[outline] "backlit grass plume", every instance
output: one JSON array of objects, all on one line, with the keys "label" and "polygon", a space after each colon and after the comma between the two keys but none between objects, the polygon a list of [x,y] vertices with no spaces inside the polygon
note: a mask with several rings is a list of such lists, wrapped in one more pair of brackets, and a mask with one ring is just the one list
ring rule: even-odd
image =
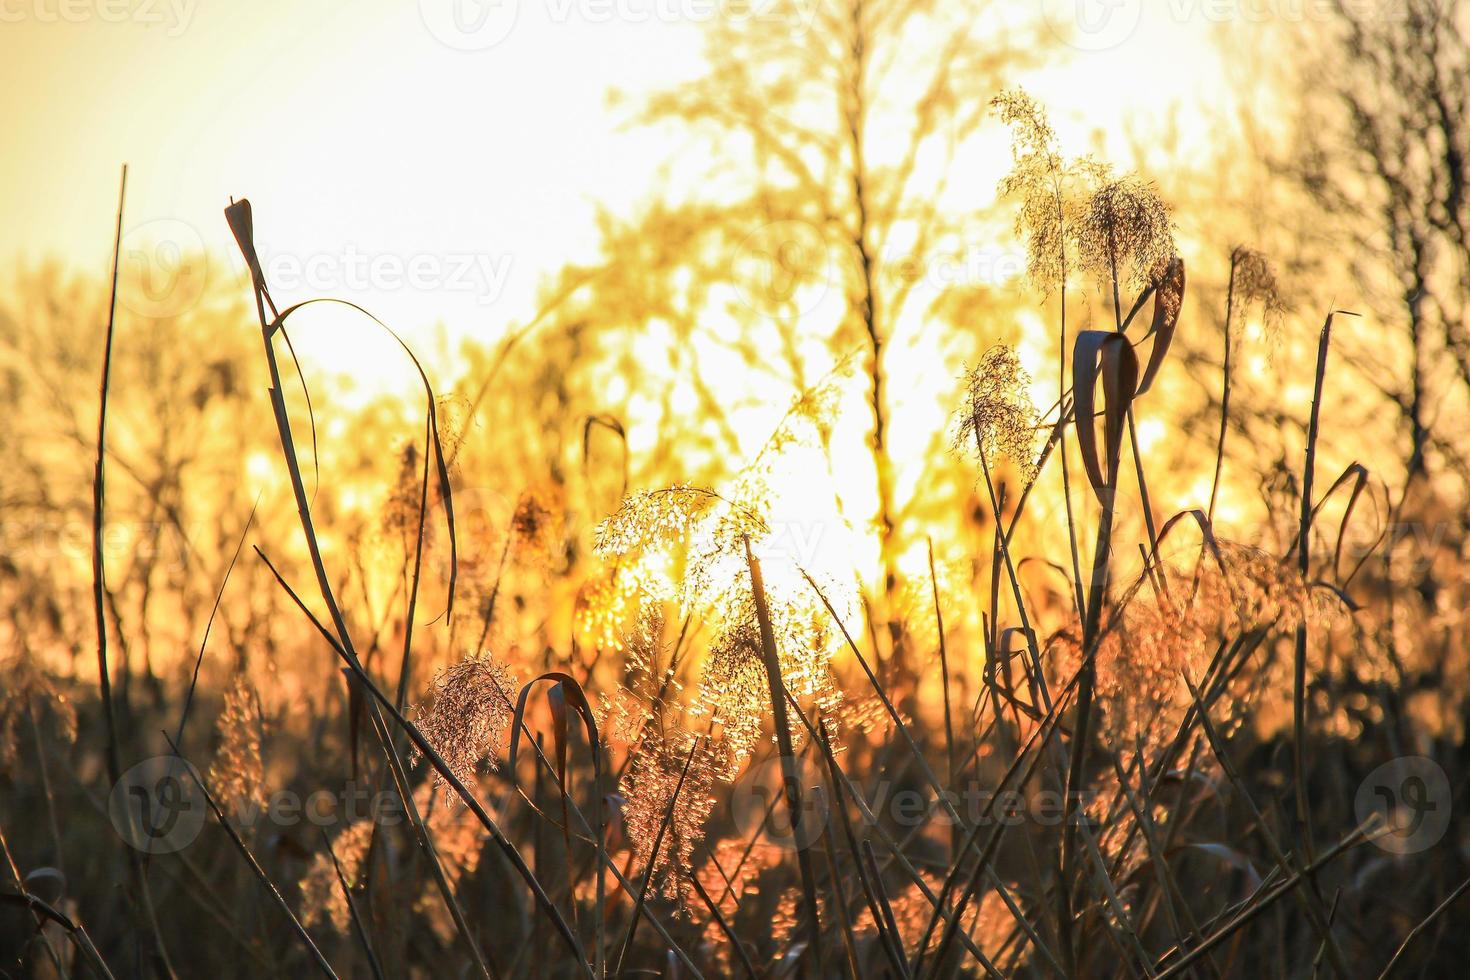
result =
[{"label": "backlit grass plume", "polygon": [[0,770],[7,770],[16,765],[22,732],[32,727],[45,713],[49,713],[62,740],[66,742],[76,741],[77,721],[75,706],[46,673],[38,669],[30,658],[20,657],[0,660],[0,671],[6,678],[4,689],[0,691]]},{"label": "backlit grass plume", "polygon": [[[1258,305],[1267,336],[1272,336],[1278,330],[1287,310],[1276,275],[1266,256],[1255,250],[1243,245],[1232,250],[1229,304],[1227,318],[1233,322],[1235,309],[1243,310]],[[1233,323],[1227,322],[1227,330]]]},{"label": "backlit grass plume", "polygon": [[682,730],[660,732],[649,725],[623,780],[622,791],[627,802],[624,811],[626,834],[635,854],[635,863],[649,877],[650,885],[659,895],[679,901],[682,909],[688,885],[683,869],[688,868],[695,848],[704,838],[705,823],[714,805],[712,790],[717,777],[724,767],[720,751],[704,738]]},{"label": "backlit grass plume", "polygon": [[[498,755],[504,748],[507,728],[514,714],[514,702],[520,685],[509,667],[488,653],[480,653],[440,670],[432,683],[433,702],[427,711],[420,714],[419,727],[425,737],[444,759],[457,778],[468,784],[473,783],[480,762],[484,760],[492,771],[498,768]],[[436,785],[445,782],[436,772]]]},{"label": "backlit grass plume", "polygon": [[265,775],[262,754],[262,717],[257,696],[242,672],[227,693],[216,727],[220,743],[208,775],[208,782],[213,786],[222,806],[242,812],[247,804],[264,802]]},{"label": "backlit grass plume", "polygon": [[964,401],[958,416],[953,442],[957,451],[976,454],[988,468],[994,465],[1001,456],[1009,457],[1028,477],[1035,469],[1038,413],[1028,394],[1030,379],[1013,350],[1000,344],[990,348],[966,376]]},{"label": "backlit grass plume", "polygon": [[1082,223],[1077,231],[1081,265],[1104,281],[1119,285],[1125,280],[1139,287],[1146,285],[1175,254],[1170,208],[1161,199],[1154,186],[1135,175],[1105,179],[1091,196],[1082,214]]},{"label": "backlit grass plume", "polygon": [[363,863],[372,841],[375,825],[372,820],[364,819],[352,823],[330,843],[331,851],[324,849],[314,855],[298,886],[301,896],[301,919],[306,926],[329,926],[341,935],[348,931],[350,922],[350,908],[342,887],[343,880],[349,888],[355,888],[363,871]]},{"label": "backlit grass plume", "polygon": [[593,575],[579,587],[574,603],[573,624],[578,644],[597,650],[623,651],[627,645],[629,623],[636,623],[640,610],[640,571],[630,563],[620,563],[596,569]]},{"label": "backlit grass plume", "polygon": [[1016,233],[1026,240],[1028,259],[1027,278],[1044,293],[1065,285],[1069,270],[1068,254],[1077,252],[1072,241],[1081,222],[1086,201],[1078,191],[1102,182],[1106,177],[1106,167],[1089,157],[1067,161],[1043,108],[1024,90],[1014,89],[999,94],[991,104],[1001,122],[1012,129],[1012,170],[999,182],[1000,195],[1020,200],[1015,226]]},{"label": "backlit grass plume", "polygon": [[642,549],[667,547],[676,541],[696,534],[716,540],[715,531],[724,531],[738,539],[739,534],[763,534],[766,529],[764,521],[757,515],[728,501],[713,490],[682,484],[664,488],[637,492],[629,497],[615,513],[601,523],[596,530],[594,548],[603,557],[627,555]]},{"label": "backlit grass plume", "polygon": [[1065,272],[1065,202],[1061,191],[1067,169],[1058,148],[1056,135],[1039,104],[1023,90],[1012,90],[997,96],[991,103],[1001,121],[1012,128],[1013,170],[1000,182],[1001,195],[1020,198],[1021,206],[1016,221],[1016,233],[1025,237],[1028,250],[1028,277],[1046,293],[1062,282]]},{"label": "backlit grass plume", "polygon": [[769,711],[769,691],[761,650],[757,624],[753,621],[728,628],[712,643],[704,665],[695,710],[720,719],[725,737],[730,744],[733,763],[737,766],[746,758],[759,739],[765,718]]},{"label": "backlit grass plume", "polygon": [[[635,494],[597,530],[597,550],[606,557],[647,569],[662,569],[667,577],[644,576],[644,607],[670,600],[714,631],[691,710],[719,721],[732,777],[748,757],[770,712],[770,696],[762,660],[753,592],[743,549],[748,538],[758,550],[769,534],[768,522],[755,508],[763,502],[761,479],[745,472],[730,496],[685,485]],[[829,662],[842,639],[826,609],[792,562],[770,561],[767,565],[767,603],[785,689],[795,698],[808,700],[825,712],[842,701]],[[856,616],[850,592],[831,582],[825,590],[846,620]],[[651,658],[635,643],[628,646],[628,667],[646,670]]]},{"label": "backlit grass plume", "polygon": [[[1107,733],[1120,746],[1157,750],[1166,736],[1177,728],[1192,702],[1182,676],[1198,677],[1222,644],[1242,636],[1284,636],[1306,621],[1322,627],[1337,622],[1347,610],[1332,590],[1314,588],[1291,567],[1265,551],[1230,541],[1216,540],[1220,560],[1206,553],[1197,568],[1160,564],[1151,575],[1140,577],[1104,615],[1105,619],[1095,655],[1097,693]],[[1081,646],[1076,632],[1068,629],[1051,638],[1052,650],[1060,656],[1064,673],[1080,663]],[[1222,715],[1247,711],[1251,703],[1222,703]],[[1246,699],[1260,692],[1242,691]]]},{"label": "backlit grass plume", "polygon": [[718,602],[720,569],[738,561],[744,538],[763,539],[769,530],[763,515],[714,491],[685,484],[634,493],[596,529],[594,549],[601,557],[625,564],[647,597],[675,602],[684,610],[706,609]]},{"label": "backlit grass plume", "polygon": [[[737,606],[729,611],[724,625],[711,644],[703,669],[694,709],[696,714],[707,714],[719,721],[731,757],[727,772],[731,777],[742,767],[757,744],[770,708],[770,697],[754,604],[746,605],[748,594],[740,594]],[[836,642],[825,610],[818,612],[805,603],[779,602],[770,602],[773,631],[780,639],[778,653],[783,685],[792,698],[811,702],[822,715],[834,712],[843,701],[829,662]]]}]

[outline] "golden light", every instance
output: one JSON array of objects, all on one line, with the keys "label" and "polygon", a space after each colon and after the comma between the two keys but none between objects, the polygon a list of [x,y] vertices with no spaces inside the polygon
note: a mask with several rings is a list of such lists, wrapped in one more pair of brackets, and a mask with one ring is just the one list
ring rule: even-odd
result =
[{"label": "golden light", "polygon": [[0,261],[0,455],[0,973],[72,975],[589,976],[1098,976],[1444,974],[1470,957],[1458,914],[1468,704],[1470,501],[1469,183],[1470,7],[1433,0],[1039,0],[1025,5],[952,0],[0,0]]}]

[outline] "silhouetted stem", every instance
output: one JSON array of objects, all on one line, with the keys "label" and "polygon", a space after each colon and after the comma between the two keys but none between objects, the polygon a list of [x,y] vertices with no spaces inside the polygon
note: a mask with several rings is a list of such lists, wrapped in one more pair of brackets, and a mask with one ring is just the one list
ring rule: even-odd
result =
[{"label": "silhouetted stem", "polygon": [[818,976],[824,976],[817,888],[807,843],[801,836],[802,807],[799,777],[786,707],[786,695],[760,565],[753,553],[748,536],[744,542],[747,564],[749,569],[769,689],[778,748],[781,758],[785,796],[790,815],[793,835],[796,839],[797,858],[808,908],[811,950],[816,959]]}]

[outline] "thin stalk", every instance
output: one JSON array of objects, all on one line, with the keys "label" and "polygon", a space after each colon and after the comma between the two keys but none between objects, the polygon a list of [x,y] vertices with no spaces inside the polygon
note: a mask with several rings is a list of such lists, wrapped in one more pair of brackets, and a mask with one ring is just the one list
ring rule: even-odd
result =
[{"label": "thin stalk", "polygon": [[[820,721],[822,727],[820,735],[824,751],[823,753],[833,788],[837,812],[849,850],[852,855],[859,884],[878,933],[879,943],[895,975],[902,976],[907,974],[901,949],[888,932],[886,923],[879,910],[875,893],[843,800],[839,786],[842,775],[831,750],[824,721]],[[817,734],[813,732],[810,737],[816,738]]]},{"label": "thin stalk", "polygon": [[1249,901],[1230,921],[1223,925],[1192,950],[1175,961],[1157,975],[1156,980],[1169,980],[1184,973],[1198,960],[1273,906],[1283,896],[1299,887],[1306,878],[1314,874],[1364,839],[1363,828],[1358,828],[1302,871]]},{"label": "thin stalk", "polygon": [[[115,786],[121,779],[121,760],[120,739],[111,683],[105,613],[107,594],[102,540],[104,519],[106,435],[118,292],[120,249],[128,168],[124,164],[121,174],[115,231],[110,293],[103,354],[93,487],[92,541],[93,603],[96,630],[100,696],[103,703],[108,739],[106,762],[110,783]],[[128,859],[141,899],[140,906],[128,905],[147,925],[152,942],[151,955],[156,958],[156,966],[165,976],[174,977],[175,973],[165,947],[144,865],[138,852],[129,847]],[[128,675],[125,656],[123,675]]]},{"label": "thin stalk", "polygon": [[93,489],[92,538],[93,601],[96,631],[100,692],[103,703],[108,734],[107,763],[110,780],[116,785],[121,776],[120,755],[116,714],[113,704],[105,619],[105,573],[102,544],[103,524],[104,519],[106,434],[118,287],[118,276],[127,169],[123,165],[116,222],[109,308],[104,343]]},{"label": "thin stalk", "polygon": [[[480,973],[489,980],[498,980],[498,973],[473,936],[468,920],[461,907],[445,872],[426,822],[413,795],[405,768],[392,741],[392,733],[378,713],[370,713],[370,719],[374,733],[383,749],[396,792],[410,820],[416,842],[427,859],[430,872],[454,922],[458,933]],[[349,683],[355,683],[349,676]]]},{"label": "thin stalk", "polygon": [[[861,859],[866,863],[876,899],[888,932],[897,947],[901,941],[901,934],[898,929],[891,905],[882,882],[881,870],[878,866],[870,839],[864,839],[861,843]],[[910,975],[899,947],[899,965],[902,971],[899,976],[907,979]]]},{"label": "thin stalk", "polygon": [[1212,525],[1221,475],[1227,434],[1229,405],[1231,391],[1232,363],[1231,327],[1233,316],[1233,305],[1238,262],[1237,253],[1232,251],[1225,316],[1222,373],[1222,388],[1220,422],[1218,433],[1215,463],[1207,512],[1207,516]]},{"label": "thin stalk", "polygon": [[[1057,161],[1053,158],[1051,163],[1059,233],[1060,280],[1059,289],[1058,407],[1064,402],[1066,391],[1067,313],[1066,309],[1068,277],[1065,211],[1062,194],[1061,177]],[[1079,611],[1082,607],[1083,592],[1077,530],[1070,490],[1070,476],[1064,430],[1061,430],[1058,441],[1061,464],[1061,477],[1074,589]]]},{"label": "thin stalk", "polygon": [[[379,706],[386,707],[417,747],[473,811],[532,892],[543,912],[552,920],[562,940],[585,972],[591,973],[577,937],[509,839],[418,730],[371,682],[359,659],[327,572],[311,514],[310,503],[300,468],[283,393],[273,336],[280,325],[279,313],[274,319],[267,316],[266,305],[275,312],[253,242],[253,224],[248,202],[242,201],[226,210],[233,233],[251,271],[255,299],[270,382],[269,390],[277,432],[313,570],[338,641],[337,652],[373,696],[366,701],[374,723],[386,729]],[[398,751],[388,739],[390,752]]]},{"label": "thin stalk", "polygon": [[[1304,620],[1296,626],[1294,641],[1293,702],[1293,744],[1295,813],[1298,839],[1310,862],[1314,855],[1314,846],[1311,837],[1311,809],[1306,790],[1305,740],[1307,719],[1306,681],[1307,627]],[[1321,406],[1333,316],[1329,313],[1320,331],[1305,454],[1297,551],[1298,569],[1304,582],[1309,580],[1310,562],[1310,534],[1313,514],[1312,496]]]},{"label": "thin stalk", "polygon": [[[651,846],[650,854],[636,898],[632,918],[619,954],[614,974],[621,976],[636,935],[637,928],[652,882],[663,840],[673,822],[679,796],[685,784],[689,770],[699,747],[699,737],[695,735],[675,786],[671,794],[667,808]],[[671,853],[669,859],[671,873],[678,877],[677,856]]]},{"label": "thin stalk", "polygon": [[36,719],[32,700],[28,697],[26,701],[26,714],[33,739],[37,760],[38,771],[47,808],[48,829],[51,836],[55,853],[55,865],[65,876],[65,860],[57,816],[55,798],[49,772],[43,733],[41,727]]},{"label": "thin stalk", "polygon": [[1470,888],[1470,878],[1463,882],[1438,906],[1423,920],[1415,926],[1405,938],[1379,976],[1379,980],[1386,980],[1393,972],[1406,950],[1417,936],[1421,934],[1426,927],[1443,913]]},{"label": "thin stalk", "polygon": [[[0,899],[9,898],[27,901],[35,897],[30,895],[25,881],[15,861],[2,827],[0,827],[0,855],[4,858],[5,864],[18,890],[18,896],[9,896],[5,893],[0,893]],[[37,927],[37,935],[58,975],[64,974],[65,970],[60,957],[44,928],[46,916],[44,908],[39,908],[32,906],[31,912]]]},{"label": "thin stalk", "polygon": [[431,418],[425,422],[426,434],[423,468],[411,583],[409,587],[405,612],[403,645],[398,686],[395,699],[395,706],[402,710],[405,704],[412,671],[412,644],[413,628],[421,580],[430,475],[430,459],[433,442],[433,427]]},{"label": "thin stalk", "polygon": [[23,892],[18,894],[0,894],[0,903],[26,906],[38,920],[50,920],[66,931],[92,970],[106,980],[114,980],[114,976],[101,957],[84,928],[59,911],[35,896]]},{"label": "thin stalk", "polygon": [[[1232,763],[1200,697],[1199,693],[1186,676],[1185,681],[1193,696],[1202,728],[1214,753],[1235,790],[1246,803],[1252,814],[1255,826],[1277,867],[1285,874],[1290,874],[1292,869],[1289,860],[1270,830],[1269,824],[1255,803]],[[1340,976],[1347,977],[1352,975],[1331,931],[1330,913],[1324,913],[1319,905],[1313,903],[1310,896],[1297,892],[1299,904],[1318,936],[1335,969]]]},{"label": "thin stalk", "polygon": [[786,801],[789,809],[793,834],[797,842],[797,857],[809,918],[811,950],[816,959],[817,976],[825,976],[821,943],[821,933],[816,882],[808,847],[801,839],[802,805],[800,781],[786,707],[786,695],[760,565],[746,536],[744,543],[747,565],[749,570],[769,688],[774,723],[781,760]]},{"label": "thin stalk", "polygon": [[[984,481],[996,523],[998,544],[1005,567],[1030,658],[1030,669],[1033,683],[1041,700],[1039,707],[1043,710],[1050,710],[1051,699],[1041,666],[1039,649],[1034,631],[1029,620],[1009,544],[1009,534],[1001,531],[1004,525],[1001,509],[984,451],[977,434],[977,442]],[[999,636],[998,624],[993,623],[992,627]]]},{"label": "thin stalk", "polygon": [[[1127,422],[1131,453],[1134,459],[1136,476],[1140,494],[1140,501],[1150,546],[1150,555],[1158,555],[1158,538],[1137,439],[1133,406],[1131,401],[1127,409]],[[1119,334],[1124,333],[1132,315],[1125,321],[1122,315],[1115,253],[1110,252],[1110,261],[1112,265],[1112,287],[1116,329]]]},{"label": "thin stalk", "polygon": [[376,980],[384,980],[384,976],[376,954],[373,949],[364,923],[348,882],[329,839],[323,829],[321,834],[323,843],[332,862],[337,880],[348,909],[352,926],[367,959],[370,971]]},{"label": "thin stalk", "polygon": [[1062,952],[1070,972],[1075,973],[1081,954],[1079,935],[1076,949],[1073,945],[1070,889],[1076,862],[1077,830],[1074,823],[1075,804],[1085,777],[1085,765],[1088,752],[1096,670],[1094,658],[1099,638],[1102,607],[1106,599],[1109,575],[1112,527],[1114,518],[1115,488],[1109,487],[1099,496],[1102,503],[1083,627],[1082,662],[1079,671],[1076,717],[1072,742],[1072,750],[1064,798],[1064,824],[1062,850],[1062,877],[1057,890]]},{"label": "thin stalk", "polygon": [[[1026,746],[1015,756],[986,805],[985,816],[972,827],[969,842],[975,845],[992,812],[996,800],[1006,788],[1033,746],[1037,749],[1015,783],[1022,788],[1029,782],[1040,763],[1044,749],[1056,727],[1061,711],[1075,687],[1070,683],[1059,695],[1048,715],[1033,731]],[[935,964],[943,964],[948,947],[955,941],[966,907],[977,891],[984,875],[992,870],[990,862],[1006,828],[1006,821],[996,821],[966,884],[956,902],[932,959]],[[960,880],[961,866],[957,864],[946,879],[933,915],[917,948],[914,972],[918,976],[918,967],[926,956],[929,939],[940,918],[946,900]],[[1065,965],[1067,953],[1064,943],[1062,953]]]},{"label": "thin stalk", "polygon": [[[439,753],[416,726],[399,712],[388,697],[374,684],[361,665],[315,616],[265,556],[257,547],[257,552],[265,562],[278,583],[342,661],[356,683],[371,696],[367,701],[375,727],[380,723],[386,725],[377,710],[379,705],[407,735],[414,747],[466,805],[488,833],[510,865],[528,886],[540,907],[553,921],[561,938],[569,945],[585,972],[590,973],[576,937],[519,852],[475,796],[454,773]],[[383,730],[380,737],[392,764],[396,763],[399,772],[403,771],[396,747]],[[412,812],[414,805],[410,794],[404,807]]]},{"label": "thin stalk", "polygon": [[[928,539],[928,559],[936,624],[938,650],[940,659],[942,680],[947,769],[951,787],[958,785],[954,751],[954,732],[952,716],[949,669],[944,625],[934,561],[932,539]],[[952,857],[957,846],[960,829],[956,825],[952,835]]]},{"label": "thin stalk", "polygon": [[[337,980],[337,975],[299,920],[292,911],[273,882],[218,805],[201,776],[190,766],[187,771],[200,790],[207,805],[257,878],[265,887],[277,906],[290,922],[293,930],[311,954],[319,969],[330,978]],[[169,740],[170,747],[178,759],[177,747]]]},{"label": "thin stalk", "polygon": [[[850,824],[843,802],[843,789],[859,812],[867,826],[888,848],[890,856],[886,863],[897,864],[932,908],[938,909],[938,898],[904,853],[905,848],[921,829],[916,827],[904,841],[896,841],[876,817],[858,789],[838,765],[824,721],[819,720],[820,732],[812,723],[794,700],[790,700],[788,694],[788,703],[809,734],[810,738],[819,746],[828,766],[833,787],[833,794],[838,804],[837,812],[846,826]],[[999,973],[968,936],[961,933],[960,940],[975,959],[992,977],[998,977]],[[1021,915],[1008,899],[1006,903],[1014,915]],[[1037,943],[1043,955],[1050,956],[1049,952]],[[1020,927],[1029,928],[1023,921]],[[861,864],[856,866],[861,873]]]},{"label": "thin stalk", "polygon": [[[862,975],[859,965],[856,942],[852,924],[847,894],[833,841],[833,834],[824,833],[823,840],[837,912],[842,932],[849,974],[855,980],[861,980]],[[836,804],[840,806],[844,805],[840,792],[836,796]]]},{"label": "thin stalk", "polygon": [[758,980],[760,975],[752,963],[746,950],[715,903],[711,899],[706,890],[695,875],[690,875],[689,879],[695,890],[705,904],[717,924],[736,953],[747,976],[752,980]]}]

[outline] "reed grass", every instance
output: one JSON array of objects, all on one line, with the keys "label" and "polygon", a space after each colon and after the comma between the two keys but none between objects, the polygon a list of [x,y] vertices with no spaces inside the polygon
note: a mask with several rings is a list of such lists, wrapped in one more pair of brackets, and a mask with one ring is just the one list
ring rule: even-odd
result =
[{"label": "reed grass", "polygon": [[[1168,212],[1146,181],[1059,156],[1034,105],[1006,100],[1002,119],[1024,128],[1008,192],[1021,195],[1033,279],[1057,299],[1056,402],[1038,412],[1014,350],[992,346],[967,376],[951,443],[968,459],[983,527],[971,581],[952,587],[928,537],[916,622],[882,616],[842,577],[764,559],[772,459],[809,430],[830,438],[821,398],[799,398],[766,448],[726,486],[635,489],[631,429],[613,415],[580,419],[582,467],[595,429],[619,438],[618,507],[593,533],[600,588],[546,603],[535,650],[518,649],[498,632],[527,603],[513,529],[461,580],[452,451],[427,369],[412,358],[426,399],[406,477],[400,632],[382,640],[329,545],[331,475],[309,490],[278,349],[296,307],[277,309],[256,252],[253,210],[243,199],[225,212],[250,276],[280,474],[295,510],[289,537],[252,545],[259,562],[237,560],[269,521],[252,510],[206,599],[201,644],[175,694],[151,713],[128,706],[113,685],[103,538],[117,284],[116,255],[105,337],[92,495],[92,600],[99,682],[74,705],[84,718],[72,757],[43,736],[41,679],[23,686],[46,834],[79,882],[54,902],[31,887],[68,874],[30,876],[2,834],[11,876],[0,902],[23,920],[28,967],[67,974],[175,976],[175,968],[346,975],[875,977],[1232,976],[1429,972],[1464,945],[1448,926],[1469,884],[1435,877],[1392,922],[1363,907],[1360,880],[1408,867],[1378,855],[1344,794],[1364,775],[1331,733],[1347,714],[1325,681],[1365,605],[1391,601],[1360,587],[1341,559],[1373,471],[1356,460],[1318,498],[1320,460],[1339,416],[1328,407],[1334,315],[1318,331],[1310,403],[1280,406],[1304,440],[1293,533],[1279,555],[1229,540],[1216,515],[1232,414],[1232,329],[1247,308],[1281,307],[1264,258],[1236,248],[1227,273],[1220,403],[1207,500],[1170,515],[1149,488],[1169,462],[1139,443],[1137,410],[1171,411],[1186,283]],[[107,818],[97,759],[110,787],[172,721],[171,751],[204,761],[203,736],[185,740],[188,721],[223,693],[206,687],[213,629],[236,635],[226,589],[257,572],[289,616],[273,624],[328,681],[292,732],[298,772],[265,766],[265,722],[249,709],[259,678],[237,669],[210,775],[197,785],[214,821],[185,853],[144,857],[108,839],[129,870],[118,900],[77,863],[86,824]],[[228,812],[272,777],[312,789],[347,769],[400,806],[404,819],[300,842]],[[1088,276],[1112,306],[1110,329],[1069,331],[1067,304]],[[1416,732],[1396,695],[1374,693],[1385,720],[1361,726],[1364,739],[1399,747]],[[1057,554],[1035,553],[1036,504],[1057,480]],[[580,574],[570,558],[538,569],[546,597]],[[779,768],[780,795],[754,806],[756,769]],[[522,331],[494,359],[473,402],[484,402]],[[1251,715],[1276,711],[1290,722],[1265,735]],[[1427,748],[1453,770],[1462,748]],[[443,598],[444,616],[425,626],[421,610]],[[303,595],[289,579],[309,572],[316,589]],[[92,751],[93,772],[69,763]],[[338,918],[306,905],[331,900]],[[465,651],[444,637],[479,638]]]}]

